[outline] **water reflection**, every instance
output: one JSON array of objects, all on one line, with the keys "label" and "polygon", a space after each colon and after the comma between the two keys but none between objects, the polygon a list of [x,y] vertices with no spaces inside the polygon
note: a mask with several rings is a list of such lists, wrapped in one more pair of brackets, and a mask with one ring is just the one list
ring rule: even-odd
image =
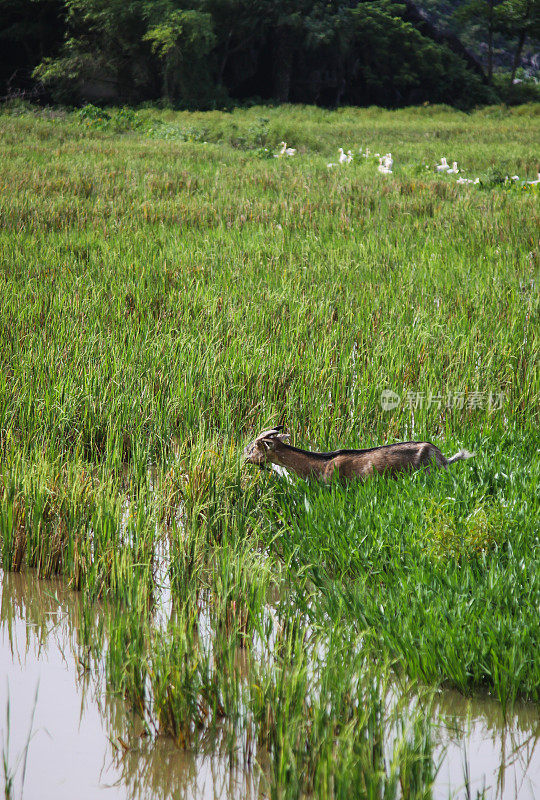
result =
[{"label": "water reflection", "polygon": [[[227,759],[218,755],[196,755],[179,751],[169,739],[150,740],[139,718],[131,714],[125,702],[105,692],[104,667],[91,661],[84,639],[86,630],[105,630],[106,615],[102,605],[94,604],[89,621],[87,608],[83,614],[82,596],[65,588],[62,582],[38,580],[33,575],[0,574],[0,725],[4,754],[8,745],[6,713],[9,698],[11,721],[9,736],[9,766],[16,773],[13,797],[20,797],[23,753],[27,739],[36,691],[39,687],[24,787],[25,800],[66,800],[102,797],[129,800],[238,798],[256,800],[266,796],[259,772],[230,769]],[[518,704],[505,723],[498,703],[491,698],[467,699],[455,691],[440,692],[434,703],[434,733],[436,761],[442,760],[434,791],[434,800],[448,800],[448,796],[474,798],[485,789],[485,797],[500,800],[527,800],[540,797],[540,714],[532,704]],[[165,624],[171,613],[169,587],[164,574],[160,583],[164,595],[159,624]]]},{"label": "water reflection", "polygon": [[[215,798],[259,798],[264,797],[258,775],[230,769],[226,758],[182,753],[168,740],[149,741],[139,718],[130,713],[124,702],[105,692],[103,669],[87,669],[82,631],[82,596],[66,589],[61,582],[38,580],[32,576],[0,573],[1,588],[0,619],[0,723],[4,753],[8,743],[6,713],[9,698],[11,722],[9,734],[9,764],[15,778],[14,798],[21,796],[22,754],[26,744],[36,691],[39,686],[32,737],[29,747],[23,797],[27,800],[87,800],[100,797],[136,800]],[[96,604],[93,622],[97,627],[104,625],[104,611]]]},{"label": "water reflection", "polygon": [[447,798],[451,788],[465,798],[467,783],[472,797],[485,790],[485,797],[500,800],[533,800],[540,797],[540,747],[537,742],[540,735],[540,715],[538,707],[529,703],[517,703],[505,721],[499,703],[491,697],[475,698],[466,698],[457,692],[447,690],[439,694],[434,705],[434,713],[437,721],[435,740],[438,744],[438,753],[446,753],[438,776],[435,798]]}]

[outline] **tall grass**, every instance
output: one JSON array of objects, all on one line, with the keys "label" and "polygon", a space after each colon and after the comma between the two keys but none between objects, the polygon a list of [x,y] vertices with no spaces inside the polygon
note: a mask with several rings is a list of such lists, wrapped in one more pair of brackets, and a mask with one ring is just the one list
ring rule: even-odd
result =
[{"label": "tall grass", "polygon": [[[427,797],[436,767],[432,762],[428,713],[408,720],[386,704],[388,671],[467,692],[487,688],[507,709],[518,695],[538,701],[538,421],[538,191],[501,184],[501,173],[535,177],[538,108],[488,109],[468,116],[442,107],[393,112],[346,109],[335,112],[293,107],[220,113],[112,112],[110,118],[21,108],[0,113],[3,157],[0,163],[0,525],[2,566],[6,569],[36,568],[43,578],[59,574],[84,593],[86,606],[106,597],[116,611],[100,633],[83,614],[84,643],[105,665],[108,683],[142,714],[152,732],[170,734],[183,747],[224,751],[233,763],[268,759],[269,793],[277,797]],[[297,444],[323,449],[374,445],[406,439],[429,439],[449,455],[462,445],[477,452],[475,459],[448,472],[352,486],[316,486],[242,468],[240,452],[253,433],[284,418]],[[372,160],[358,157],[348,168],[327,169],[339,145],[394,153],[394,175],[380,177]],[[480,185],[461,186],[431,169],[442,154],[457,161]],[[299,151],[295,159],[272,159],[272,147],[284,138]],[[380,404],[383,390],[398,392],[402,403],[390,412]]]}]

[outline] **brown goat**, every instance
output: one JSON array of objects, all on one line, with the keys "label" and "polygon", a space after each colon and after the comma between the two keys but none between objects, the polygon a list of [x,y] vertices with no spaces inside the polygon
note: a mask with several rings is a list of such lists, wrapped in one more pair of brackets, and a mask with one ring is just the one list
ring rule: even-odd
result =
[{"label": "brown goat", "polygon": [[462,449],[448,460],[436,446],[428,442],[405,442],[359,450],[340,450],[324,453],[303,450],[287,445],[289,435],[281,432],[281,427],[263,431],[244,449],[244,458],[249,463],[261,466],[271,463],[295,472],[303,478],[313,478],[328,482],[335,476],[344,481],[360,478],[364,479],[377,473],[389,476],[421,469],[441,468],[445,469],[451,464],[459,460],[471,458],[474,454]]}]

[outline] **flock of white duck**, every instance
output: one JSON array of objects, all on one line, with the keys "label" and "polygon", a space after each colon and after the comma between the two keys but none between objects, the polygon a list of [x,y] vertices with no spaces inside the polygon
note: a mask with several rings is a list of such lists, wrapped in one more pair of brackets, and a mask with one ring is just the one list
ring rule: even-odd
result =
[{"label": "flock of white duck", "polygon": [[274,154],[274,158],[278,158],[286,156],[293,156],[297,153],[296,149],[288,147],[286,142],[282,141],[281,144],[281,148],[280,153]]},{"label": "flock of white duck", "polygon": [[[371,154],[367,147],[365,152],[359,151],[360,156],[364,158],[369,158],[378,159],[378,172],[387,175],[392,174],[392,169],[394,162],[391,152],[383,156],[378,153]],[[446,157],[441,157],[441,162],[435,165],[435,171],[440,174],[457,175],[461,172],[456,161],[452,161],[452,166],[448,163]],[[349,149],[346,153],[343,147],[338,147],[338,161],[327,163],[327,168],[333,168],[352,163],[354,159],[353,152]],[[510,177],[506,176],[505,182],[510,182],[515,183],[519,182],[523,185],[540,185],[540,171],[537,180],[521,180],[517,174]],[[279,153],[274,154],[274,158],[278,158],[295,155],[297,151],[293,148],[288,147],[286,141],[281,142],[281,149]],[[457,184],[480,184],[480,178],[468,178],[461,175],[457,180]]]}]

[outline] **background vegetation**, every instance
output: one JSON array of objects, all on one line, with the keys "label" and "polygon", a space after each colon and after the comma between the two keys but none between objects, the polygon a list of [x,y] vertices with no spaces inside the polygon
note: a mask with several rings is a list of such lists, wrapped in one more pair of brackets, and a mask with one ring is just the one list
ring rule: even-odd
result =
[{"label": "background vegetation", "polygon": [[424,0],[423,6],[431,17],[444,29],[454,32],[468,48],[479,55],[485,65],[488,79],[493,75],[494,70],[507,71],[512,83],[520,69],[519,84],[527,83],[527,79],[537,76],[539,64],[538,44],[540,15],[540,3],[526,0],[517,2],[502,0],[459,0],[453,3],[446,0]]},{"label": "background vegetation", "polygon": [[[105,663],[107,682],[139,711],[152,735],[171,734],[181,747],[219,750],[249,766],[261,762],[273,796],[359,797],[383,796],[428,797],[434,773],[429,706],[398,701],[391,687],[407,681],[493,693],[507,709],[517,696],[539,701],[540,540],[538,536],[538,186],[503,179],[507,173],[533,178],[537,169],[538,107],[489,108],[469,116],[443,107],[396,111],[283,107],[194,114],[87,107],[71,114],[16,105],[2,112],[0,178],[0,553],[2,568],[60,576],[84,594],[83,608],[105,597],[111,622],[95,631],[89,610],[80,643],[86,668]],[[259,430],[284,419],[296,444],[321,449],[368,446],[407,439],[431,439],[449,456],[463,445],[478,455],[447,472],[347,487],[310,485],[241,466],[241,449]],[[466,186],[433,170],[443,153],[480,182]],[[394,175],[382,176],[360,149],[394,153]],[[328,169],[339,144],[357,154],[351,165]],[[385,412],[379,399],[386,388],[401,395],[399,408]],[[299,151],[294,158],[271,158],[283,137]],[[448,392],[464,401],[447,405]]]},{"label": "background vegetation", "polygon": [[[262,101],[315,103],[327,107],[374,104],[393,107],[430,102],[469,108],[501,99],[515,103],[538,98],[533,52],[540,38],[540,0],[468,0],[464,3],[444,3],[426,0],[426,5],[390,0],[332,0],[326,3],[309,0],[128,0],[0,0],[1,37],[0,77],[5,95],[41,98],[41,102],[133,104],[159,101],[177,108],[209,109]],[[494,53],[506,56],[497,62],[507,73],[494,75]],[[522,63],[528,71],[515,78]]]}]

